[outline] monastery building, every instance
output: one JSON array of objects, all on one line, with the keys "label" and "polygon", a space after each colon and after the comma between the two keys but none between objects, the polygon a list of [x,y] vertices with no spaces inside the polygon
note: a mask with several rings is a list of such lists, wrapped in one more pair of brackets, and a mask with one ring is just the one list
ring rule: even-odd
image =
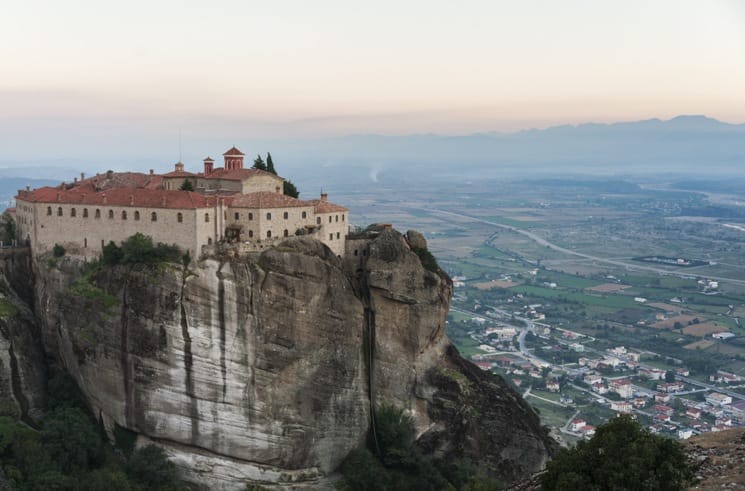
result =
[{"label": "monastery building", "polygon": [[[121,173],[108,172],[57,186],[20,190],[16,198],[15,218],[18,238],[27,241],[34,255],[50,251],[57,243],[70,252],[93,257],[100,254],[104,245],[111,241],[117,244],[138,232],[152,237],[154,242],[174,244],[196,257],[218,242],[231,242],[253,247],[272,245],[293,235],[310,235],[325,243],[336,255],[343,256],[349,222],[348,209],[329,202],[325,193],[315,200],[300,200],[284,194],[284,179],[270,172],[243,168],[244,154],[234,147],[223,154],[225,166],[215,168],[213,158],[203,160],[203,172],[193,173],[185,171],[182,163],[176,163],[174,171],[165,174]],[[187,180],[195,191],[180,190]]]}]

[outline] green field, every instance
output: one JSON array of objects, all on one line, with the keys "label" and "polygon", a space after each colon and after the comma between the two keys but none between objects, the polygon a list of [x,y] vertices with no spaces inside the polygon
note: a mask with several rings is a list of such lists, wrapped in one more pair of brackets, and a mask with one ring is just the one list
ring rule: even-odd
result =
[{"label": "green field", "polygon": [[550,299],[555,301],[559,300],[567,302],[572,302],[592,306],[620,309],[627,308],[638,307],[639,303],[635,302],[633,298],[624,296],[614,295],[598,296],[557,289],[526,285],[519,285],[509,289],[515,292],[534,297]]}]

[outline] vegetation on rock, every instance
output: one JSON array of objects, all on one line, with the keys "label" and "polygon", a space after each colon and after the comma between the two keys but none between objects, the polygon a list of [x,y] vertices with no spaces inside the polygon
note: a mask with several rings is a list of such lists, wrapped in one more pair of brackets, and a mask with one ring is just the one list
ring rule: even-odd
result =
[{"label": "vegetation on rock", "polygon": [[675,490],[686,489],[694,477],[694,470],[689,463],[680,443],[672,439],[652,434],[642,427],[628,415],[622,415],[599,427],[596,434],[590,441],[580,441],[574,448],[562,450],[554,460],[548,464],[546,473],[542,476],[542,489],[547,490],[603,490],[607,489],[624,490]]},{"label": "vegetation on rock", "polygon": [[154,244],[152,238],[140,233],[136,233],[124,241],[121,246],[117,246],[112,240],[104,246],[102,254],[102,263],[105,265],[128,264],[146,263],[173,262],[179,261],[182,257],[180,250],[176,245],[171,245],[160,243]]},{"label": "vegetation on rock", "polygon": [[499,489],[498,484],[489,478],[481,468],[465,461],[445,462],[423,455],[416,446],[413,420],[403,410],[390,406],[383,406],[375,412],[376,431],[372,438],[371,449],[367,448],[352,450],[340,468],[345,479],[341,489],[371,491],[391,491],[416,489],[421,490],[454,490],[485,491]]},{"label": "vegetation on rock", "polygon": [[80,392],[74,382],[65,374],[57,373],[49,381],[49,410],[39,431],[28,427],[8,417],[0,417],[0,466],[7,479],[14,489],[29,490],[103,490],[117,491],[140,490],[167,490],[184,489],[184,484],[177,481],[174,465],[168,461],[160,447],[149,446],[133,451],[129,457],[110,446],[106,440],[103,432],[83,404]]},{"label": "vegetation on rock", "polygon": [[428,270],[432,272],[437,272],[440,268],[435,258],[432,254],[427,248],[417,247],[412,247],[412,251],[419,257],[423,267]]}]

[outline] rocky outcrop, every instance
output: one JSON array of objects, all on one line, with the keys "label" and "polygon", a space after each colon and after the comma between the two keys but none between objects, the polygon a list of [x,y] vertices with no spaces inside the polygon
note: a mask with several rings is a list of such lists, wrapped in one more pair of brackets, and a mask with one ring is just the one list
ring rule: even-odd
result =
[{"label": "rocky outcrop", "polygon": [[164,447],[190,480],[217,489],[242,489],[247,482],[284,487],[299,485],[322,487],[350,450],[364,443],[370,427],[372,406],[388,403],[409,410],[416,424],[421,448],[442,457],[469,457],[484,464],[500,479],[511,480],[541,469],[551,446],[531,409],[495,376],[482,372],[460,357],[444,335],[452,284],[445,274],[424,270],[408,239],[391,229],[370,236],[358,267],[347,268],[327,247],[309,238],[293,238],[276,247],[245,257],[208,258],[189,265],[139,265],[94,269],[71,257],[36,261],[35,303],[44,351],[75,378],[92,408],[109,430],[119,424]]}]

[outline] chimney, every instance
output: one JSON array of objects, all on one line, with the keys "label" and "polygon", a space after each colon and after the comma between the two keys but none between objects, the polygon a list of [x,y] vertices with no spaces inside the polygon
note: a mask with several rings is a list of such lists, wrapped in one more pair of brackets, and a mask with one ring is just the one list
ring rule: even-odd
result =
[{"label": "chimney", "polygon": [[61,197],[61,193],[59,192],[57,192],[56,199],[57,202],[60,202]]},{"label": "chimney", "polygon": [[150,168],[149,173],[151,176],[154,175],[154,171],[155,170],[151,169]]},{"label": "chimney", "polygon": [[74,177],[74,179],[73,184],[77,183],[77,179],[78,181],[77,177]]},{"label": "chimney", "polygon": [[80,175],[80,179],[82,182],[85,178],[85,173],[81,172]]},{"label": "chimney", "polygon": [[30,191],[30,187],[28,184],[26,187],[26,191]]},{"label": "chimney", "polygon": [[107,204],[107,198],[106,193],[102,193],[102,200],[103,204]]},{"label": "chimney", "polygon": [[321,196],[321,202],[326,202],[328,201],[327,197],[328,197],[327,193],[323,193],[322,191]]}]

